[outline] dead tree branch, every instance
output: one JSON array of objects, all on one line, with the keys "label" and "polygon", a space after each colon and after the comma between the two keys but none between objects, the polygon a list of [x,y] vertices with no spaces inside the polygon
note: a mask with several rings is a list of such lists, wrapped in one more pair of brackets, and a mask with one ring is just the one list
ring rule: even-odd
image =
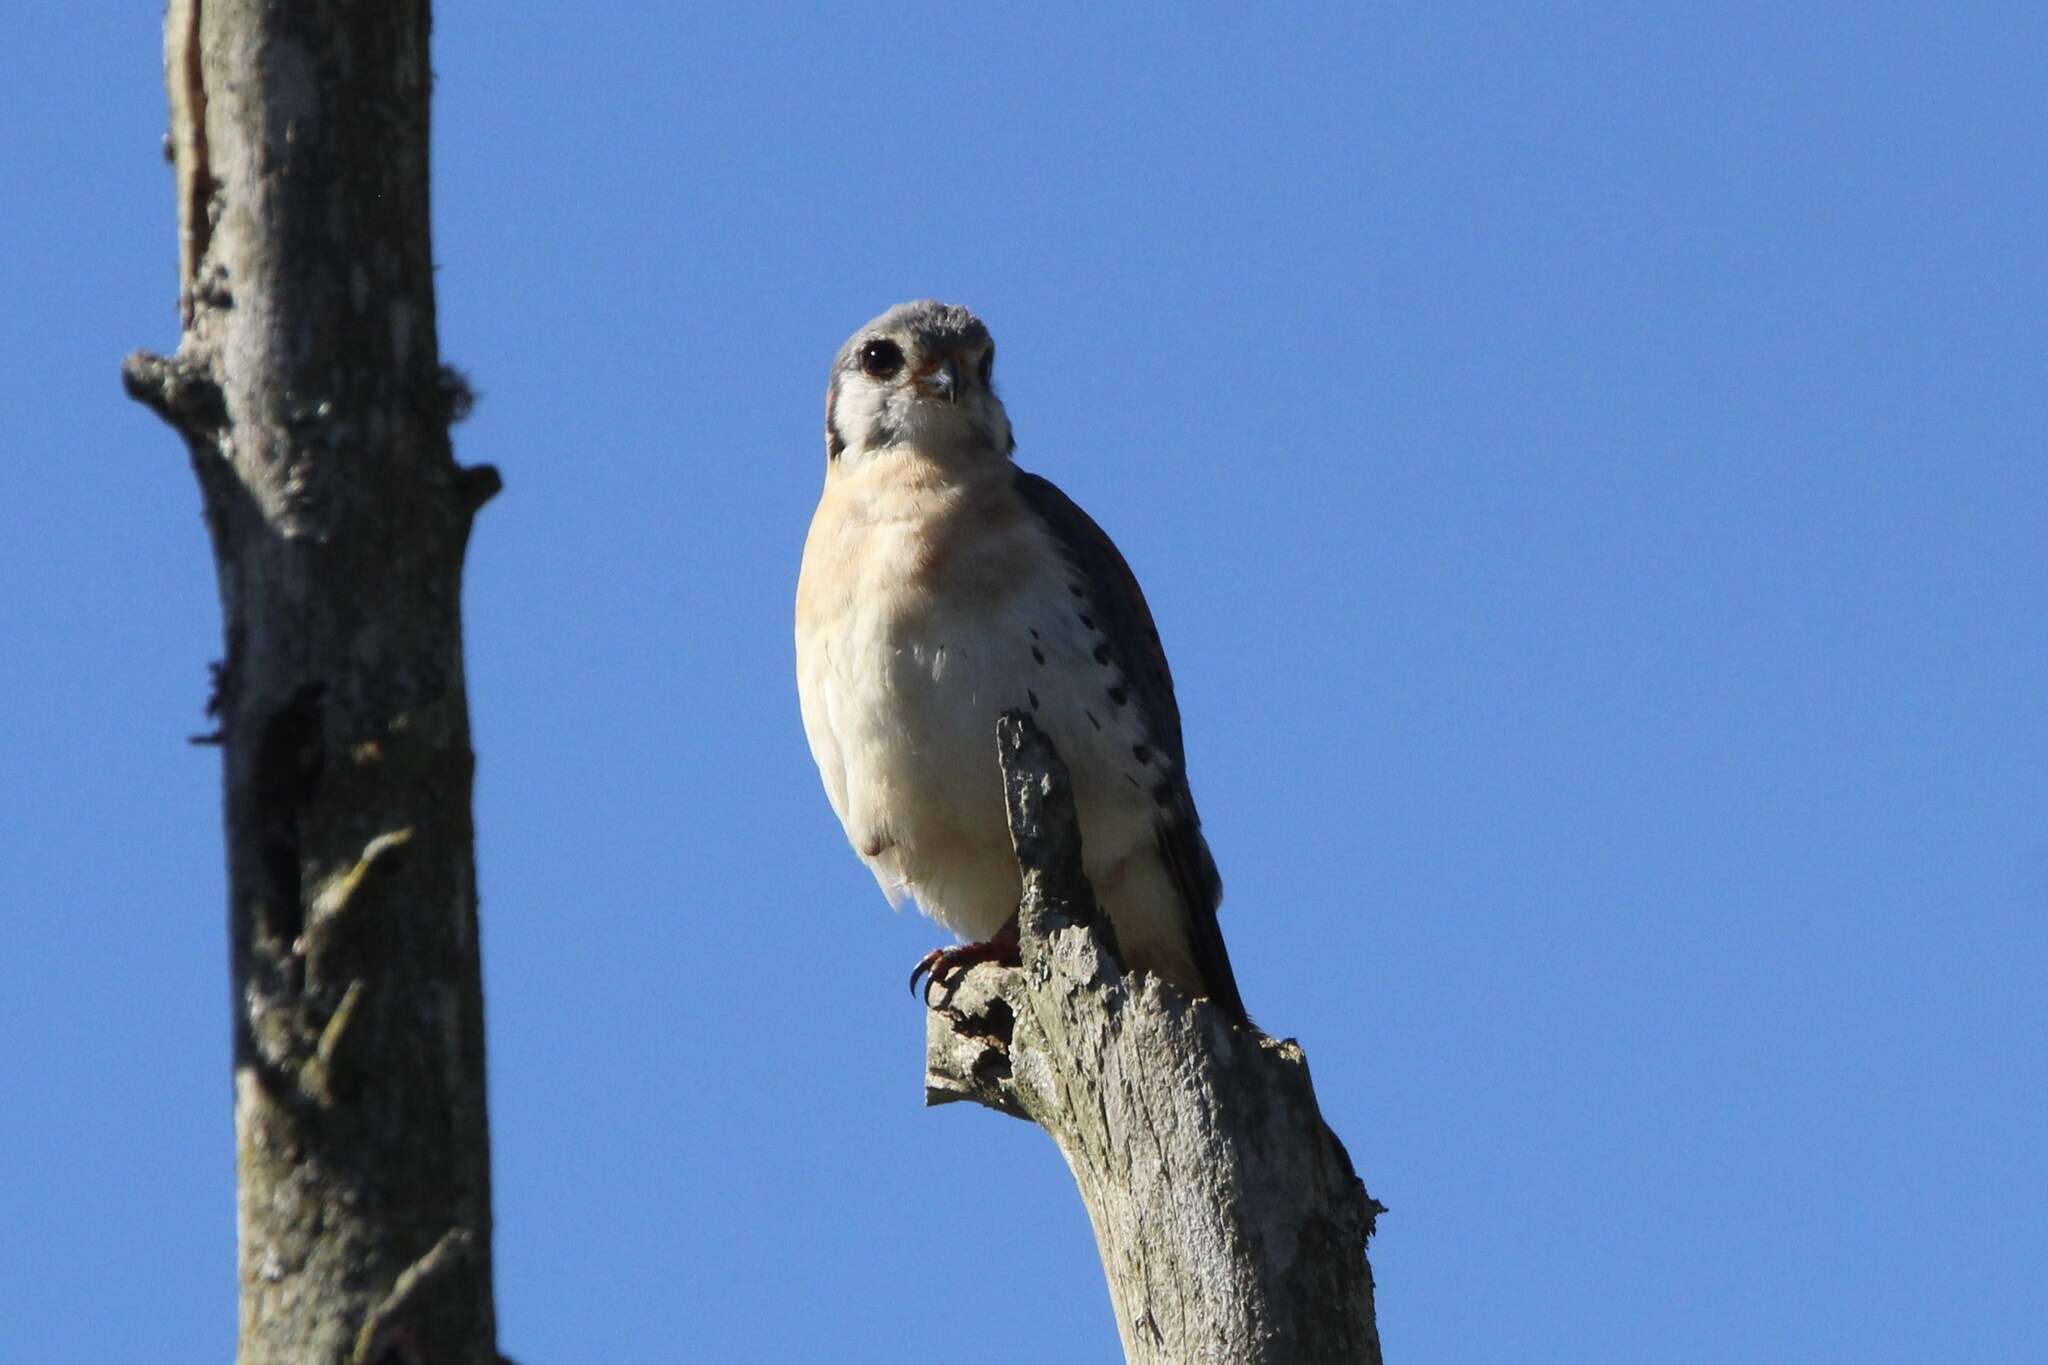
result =
[{"label": "dead tree branch", "polygon": [[330,1],[170,0],[164,49],[178,209],[180,345],[172,357],[135,353],[123,367],[126,389],[182,435],[199,482],[223,603],[225,647],[209,709],[223,758],[233,1000],[241,1365],[497,1362],[491,1276],[491,1205],[471,803],[472,766],[459,615],[462,566],[473,515],[498,484],[495,472],[456,466],[447,431],[467,392],[439,362],[428,216],[429,5],[423,0],[364,6]]},{"label": "dead tree branch", "polygon": [[937,992],[928,1018],[927,1103],[969,1100],[1040,1125],[1052,1137],[1071,1168],[1094,1227],[1127,1360],[1162,1365],[1380,1361],[1371,1276],[1364,1249],[1379,1212],[1318,1109],[1300,1047],[1234,1027],[1213,1007],[1121,967],[1081,869],[1080,842],[1065,765],[1029,717],[1010,712],[999,720],[998,736],[1011,831],[1025,885],[1019,916],[1022,967],[973,967],[951,992]]}]

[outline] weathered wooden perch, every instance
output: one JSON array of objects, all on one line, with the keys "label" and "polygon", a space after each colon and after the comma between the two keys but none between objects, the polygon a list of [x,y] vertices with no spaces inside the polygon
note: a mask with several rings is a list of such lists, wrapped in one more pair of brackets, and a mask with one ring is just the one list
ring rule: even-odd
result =
[{"label": "weathered wooden perch", "polygon": [[927,1035],[927,1104],[969,1100],[1040,1125],[1052,1137],[1073,1172],[1094,1228],[1127,1361],[1169,1365],[1201,1361],[1281,1365],[1381,1361],[1366,1243],[1379,1212],[1317,1108],[1303,1052],[1296,1044],[1236,1028],[1206,1001],[1192,1001],[1147,974],[1126,974],[1084,876],[1067,769],[1030,718],[1012,711],[998,721],[998,742],[1013,842],[1024,878],[1019,917],[1022,967],[976,966],[933,996]]}]

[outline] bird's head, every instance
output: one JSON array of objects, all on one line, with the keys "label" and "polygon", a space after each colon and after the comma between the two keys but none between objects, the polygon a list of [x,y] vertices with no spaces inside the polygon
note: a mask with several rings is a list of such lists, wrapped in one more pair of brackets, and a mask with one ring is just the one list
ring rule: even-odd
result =
[{"label": "bird's head", "polygon": [[850,463],[896,447],[911,446],[938,459],[1007,459],[1015,447],[1010,423],[992,384],[995,347],[984,324],[966,309],[927,299],[898,305],[860,328],[841,348],[833,364],[826,402],[827,460]]}]

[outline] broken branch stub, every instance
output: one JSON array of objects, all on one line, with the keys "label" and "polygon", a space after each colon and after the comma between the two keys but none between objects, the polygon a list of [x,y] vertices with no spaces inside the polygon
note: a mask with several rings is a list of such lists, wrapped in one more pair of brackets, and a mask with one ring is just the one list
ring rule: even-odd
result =
[{"label": "broken branch stub", "polygon": [[1381,1207],[1367,1195],[1340,1143],[1321,1118],[1301,1048],[1233,1025],[1219,1010],[1143,973],[1126,973],[1085,877],[1069,777],[1052,744],[1027,715],[1011,712],[998,719],[998,749],[1012,837],[1021,870],[1020,967],[980,964],[936,994],[927,1020],[926,1103],[970,1100],[1045,1128],[1066,1159],[1090,1215],[1128,1362],[1380,1362],[1366,1243]]}]

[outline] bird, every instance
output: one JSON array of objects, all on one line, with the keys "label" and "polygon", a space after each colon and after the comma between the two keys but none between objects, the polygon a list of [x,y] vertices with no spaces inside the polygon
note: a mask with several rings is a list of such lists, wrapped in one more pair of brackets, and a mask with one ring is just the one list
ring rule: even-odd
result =
[{"label": "bird", "polygon": [[997,716],[1012,709],[1029,714],[1068,764],[1082,838],[1083,868],[1129,966],[1212,1002],[1237,1024],[1249,1023],[1217,920],[1223,888],[1189,788],[1179,708],[1160,636],[1137,580],[1108,534],[1054,484],[1015,465],[1014,430],[994,385],[995,344],[985,324],[968,309],[927,299],[897,305],[855,331],[832,360],[825,401],[825,479],[803,550],[795,604],[796,669],[803,727],[829,801],[853,847],[893,906],[908,900],[964,942],[926,955],[912,979],[929,970],[927,985],[976,960],[1014,957],[1021,879],[1009,838],[995,739]]}]

